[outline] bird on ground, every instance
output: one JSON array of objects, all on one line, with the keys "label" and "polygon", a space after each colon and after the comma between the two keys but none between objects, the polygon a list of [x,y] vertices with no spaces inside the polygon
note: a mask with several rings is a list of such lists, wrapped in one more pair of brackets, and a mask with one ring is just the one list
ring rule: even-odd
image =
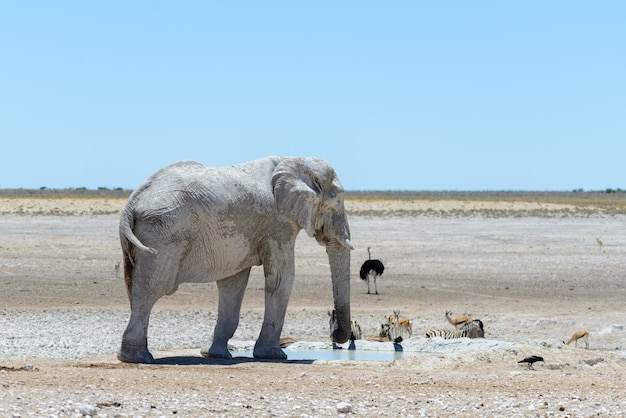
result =
[{"label": "bird on ground", "polygon": [[375,294],[379,294],[377,290],[376,278],[382,275],[384,271],[384,265],[380,260],[376,259],[371,259],[370,247],[367,247],[369,259],[364,262],[361,267],[360,272],[360,278],[365,281],[367,281],[368,289],[367,295],[371,293],[370,288],[370,280],[373,278],[375,290]]},{"label": "bird on ground", "polygon": [[600,251],[602,251],[603,241],[598,235],[596,238],[596,241],[599,246]]},{"label": "bird on ground", "polygon": [[401,343],[403,340],[404,339],[400,336],[399,336],[393,340],[394,351],[398,352],[402,352],[403,350]]},{"label": "bird on ground", "polygon": [[534,370],[533,366],[533,363],[540,361],[545,363],[543,357],[534,355],[533,356],[527,357],[522,360],[518,361],[518,363],[526,363],[528,364],[528,368]]}]

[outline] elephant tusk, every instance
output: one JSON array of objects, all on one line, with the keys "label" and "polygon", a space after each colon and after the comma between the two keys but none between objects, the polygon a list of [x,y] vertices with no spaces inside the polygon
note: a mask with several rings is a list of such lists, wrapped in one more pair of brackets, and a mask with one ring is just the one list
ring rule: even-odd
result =
[{"label": "elephant tusk", "polygon": [[343,246],[351,250],[354,250],[354,247],[350,240],[346,238],[343,238],[340,242]]}]

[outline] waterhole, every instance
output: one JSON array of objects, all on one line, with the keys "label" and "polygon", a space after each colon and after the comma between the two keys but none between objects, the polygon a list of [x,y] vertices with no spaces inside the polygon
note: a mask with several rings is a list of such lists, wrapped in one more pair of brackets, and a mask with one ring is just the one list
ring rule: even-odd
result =
[{"label": "waterhole", "polygon": [[[391,351],[356,350],[338,349],[312,350],[291,350],[287,348],[282,350],[287,354],[288,360],[352,360],[365,361],[369,360],[374,361],[392,361],[417,354],[414,352]],[[233,357],[254,357],[251,351],[231,351]]]}]

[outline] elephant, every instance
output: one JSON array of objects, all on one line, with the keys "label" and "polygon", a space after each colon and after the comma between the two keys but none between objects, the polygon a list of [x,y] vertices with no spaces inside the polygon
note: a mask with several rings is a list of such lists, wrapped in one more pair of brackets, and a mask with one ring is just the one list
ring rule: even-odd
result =
[{"label": "elephant", "polygon": [[192,161],[176,162],[155,172],[130,195],[120,217],[119,231],[123,258],[124,275],[131,311],[117,356],[120,361],[135,363],[152,363],[154,359],[148,348],[147,334],[151,310],[160,297],[173,294],[182,282],[216,282],[218,294],[218,313],[211,345],[201,355],[218,358],[232,359],[226,345],[238,327],[240,311],[251,268],[262,264],[265,278],[265,310],[261,330],[253,351],[254,358],[273,359],[287,359],[279,344],[295,273],[294,253],[296,237],[302,229],[326,249],[329,260],[337,325],[331,339],[338,343],[347,342],[351,332],[350,305],[350,253],[354,248],[350,240],[350,230],[344,204],[344,190],[333,168],[327,161],[312,157],[284,157],[271,156],[232,166],[216,168]]}]

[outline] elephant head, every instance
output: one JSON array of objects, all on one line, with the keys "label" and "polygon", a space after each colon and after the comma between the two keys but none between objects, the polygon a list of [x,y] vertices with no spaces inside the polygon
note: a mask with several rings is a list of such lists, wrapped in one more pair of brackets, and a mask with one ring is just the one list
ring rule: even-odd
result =
[{"label": "elephant head", "polygon": [[350,251],[353,247],[350,241],[350,231],[344,205],[344,190],[333,169],[328,162],[314,158],[289,158],[281,161],[274,170],[272,181],[275,203],[279,213],[291,219],[310,236],[314,236],[319,244],[325,246],[329,259],[333,288],[334,303],[337,316],[337,327],[333,333],[333,341],[340,343],[346,342],[350,335]]}]

